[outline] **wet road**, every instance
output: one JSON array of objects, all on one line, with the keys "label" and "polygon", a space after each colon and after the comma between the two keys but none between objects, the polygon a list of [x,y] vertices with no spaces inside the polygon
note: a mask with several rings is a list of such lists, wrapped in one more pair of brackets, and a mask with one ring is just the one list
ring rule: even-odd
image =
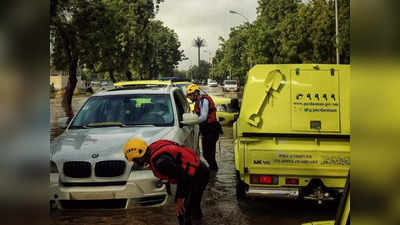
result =
[{"label": "wet road", "polygon": [[[202,204],[203,212],[205,216],[201,221],[194,221],[193,225],[217,225],[221,224],[240,225],[259,225],[263,224],[280,225],[299,225],[303,223],[313,221],[334,219],[336,210],[337,204],[331,204],[319,206],[312,202],[302,201],[286,200],[251,199],[243,201],[237,201],[235,194],[235,177],[232,138],[232,127],[224,127],[224,134],[219,141],[221,148],[217,147],[217,159],[220,169],[212,178],[205,192]],[[73,224],[82,225],[102,224],[117,225],[176,225],[175,208],[171,197],[167,204],[162,207],[156,208],[140,208],[127,210],[89,211],[59,211],[55,210],[51,211],[51,224],[58,225],[69,225]],[[62,115],[62,111],[58,110],[56,104],[53,108],[52,114],[53,120],[60,115]],[[221,94],[220,88],[204,88],[209,94]],[[85,98],[79,97],[74,100],[75,108],[84,102]],[[224,96],[234,97],[238,93],[229,93]]]}]

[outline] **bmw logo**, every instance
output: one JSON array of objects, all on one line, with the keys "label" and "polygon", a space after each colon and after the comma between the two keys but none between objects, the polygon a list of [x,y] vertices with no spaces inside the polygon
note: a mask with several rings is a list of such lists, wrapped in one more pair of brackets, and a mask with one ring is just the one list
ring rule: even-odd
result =
[{"label": "bmw logo", "polygon": [[94,153],[90,156],[94,159],[99,157],[99,154],[97,153]]}]

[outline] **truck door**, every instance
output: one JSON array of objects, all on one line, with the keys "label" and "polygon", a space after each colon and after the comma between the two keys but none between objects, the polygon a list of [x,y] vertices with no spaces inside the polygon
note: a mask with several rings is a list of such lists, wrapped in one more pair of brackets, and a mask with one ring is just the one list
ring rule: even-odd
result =
[{"label": "truck door", "polygon": [[332,70],[305,70],[297,69],[291,71],[291,125],[293,130],[298,131],[306,131],[310,132],[314,131],[329,133],[336,133],[340,132],[340,95],[339,78],[340,74],[338,70],[330,69]]}]

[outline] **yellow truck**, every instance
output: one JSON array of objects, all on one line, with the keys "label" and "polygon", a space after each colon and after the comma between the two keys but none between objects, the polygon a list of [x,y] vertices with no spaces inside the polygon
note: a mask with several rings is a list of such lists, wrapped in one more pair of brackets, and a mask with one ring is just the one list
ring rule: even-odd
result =
[{"label": "yellow truck", "polygon": [[319,203],[328,200],[338,199],[343,191],[350,166],[350,66],[346,65],[311,64],[278,64],[276,65],[256,65],[249,71],[247,80],[244,90],[242,104],[239,117],[233,128],[235,165],[237,180],[236,190],[238,198],[249,196],[279,198],[315,200]]}]

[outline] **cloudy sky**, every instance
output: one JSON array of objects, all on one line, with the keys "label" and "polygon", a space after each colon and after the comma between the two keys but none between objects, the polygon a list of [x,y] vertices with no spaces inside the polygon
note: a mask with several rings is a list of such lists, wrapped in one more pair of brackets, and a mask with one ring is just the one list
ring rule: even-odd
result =
[{"label": "cloudy sky", "polygon": [[156,18],[164,22],[165,25],[171,28],[178,34],[181,44],[181,48],[189,59],[180,63],[178,69],[183,70],[188,69],[190,65],[197,64],[197,48],[192,47],[193,39],[199,36],[206,40],[206,47],[201,49],[201,59],[207,60],[214,56],[219,43],[218,38],[221,36],[227,39],[231,27],[244,23],[246,20],[238,14],[230,14],[228,10],[233,10],[241,13],[251,21],[256,20],[256,14],[257,0],[166,0],[161,5]]}]

